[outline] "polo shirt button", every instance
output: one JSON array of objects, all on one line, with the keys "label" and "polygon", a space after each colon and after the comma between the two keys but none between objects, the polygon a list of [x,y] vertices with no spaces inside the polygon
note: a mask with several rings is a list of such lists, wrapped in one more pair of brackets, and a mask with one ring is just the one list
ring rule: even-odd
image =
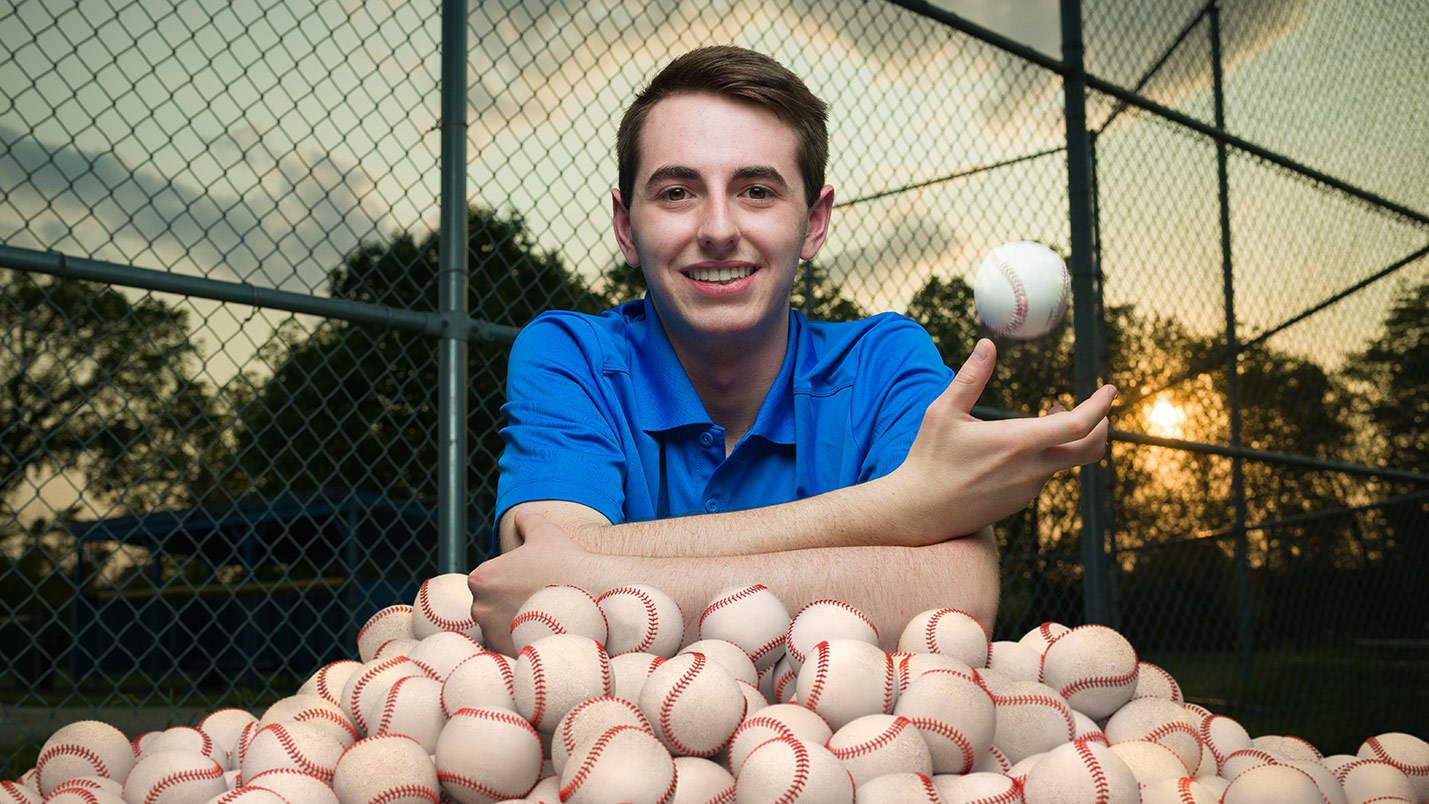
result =
[{"label": "polo shirt button", "polygon": [[700,433],[698,437],[699,442],[703,447],[708,447],[712,445],[714,440],[713,436],[710,432],[706,431]]},{"label": "polo shirt button", "polygon": [[712,498],[707,500],[705,506],[707,511],[712,513],[718,511],[719,507],[719,500]]}]

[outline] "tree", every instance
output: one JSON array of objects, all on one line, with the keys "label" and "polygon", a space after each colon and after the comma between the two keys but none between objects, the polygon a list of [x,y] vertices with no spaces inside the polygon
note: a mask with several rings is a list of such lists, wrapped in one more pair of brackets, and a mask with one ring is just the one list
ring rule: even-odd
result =
[{"label": "tree", "polygon": [[[333,487],[354,488],[397,499],[423,499],[437,494],[438,340],[402,331],[330,321],[310,330],[293,320],[277,329],[260,353],[272,370],[270,378],[246,377],[252,399],[240,404],[235,454],[252,487],[265,494]],[[545,308],[560,308],[594,312],[607,306],[605,297],[594,293],[553,254],[539,250],[521,218],[474,207],[469,210],[470,315],[494,323],[520,327]],[[438,232],[420,236],[400,231],[387,242],[364,243],[330,273],[331,293],[337,298],[422,310],[438,309]],[[499,431],[506,372],[507,344],[473,343],[469,349],[470,411],[468,419],[469,483],[478,517],[488,514],[494,499],[495,464],[502,447]]]},{"label": "tree", "polygon": [[204,483],[203,451],[224,424],[211,387],[194,375],[200,352],[191,335],[188,312],[147,295],[133,300],[112,288],[94,283],[0,271],[6,299],[0,303],[0,467],[0,495],[10,495],[24,482],[27,470],[79,471],[93,492],[122,493],[130,509],[187,502],[187,482]]}]

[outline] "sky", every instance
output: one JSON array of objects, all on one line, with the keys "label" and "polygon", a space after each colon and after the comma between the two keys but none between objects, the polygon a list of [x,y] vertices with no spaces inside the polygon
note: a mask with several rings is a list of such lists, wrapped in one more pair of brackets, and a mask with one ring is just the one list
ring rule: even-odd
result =
[{"label": "sky", "polygon": [[[0,16],[0,242],[304,292],[325,293],[326,274],[361,242],[435,227],[438,214],[440,22],[431,4],[345,0],[210,3],[139,0],[118,13],[106,1],[15,0]],[[700,44],[731,42],[768,52],[800,74],[831,107],[829,176],[841,204],[819,262],[870,310],[897,309],[931,276],[968,278],[992,245],[1022,238],[1068,248],[1065,161],[1060,154],[875,200],[856,199],[1060,146],[1064,136],[1061,79],[900,10],[852,0],[829,0],[800,13],[757,0],[548,1],[471,3],[467,182],[471,200],[524,216],[539,245],[589,276],[617,258],[609,223],[614,124],[627,100],[674,53]],[[1424,60],[1400,56],[1428,31],[1416,3],[1360,6],[1350,0],[1224,2],[1229,123],[1234,132],[1421,210],[1429,208],[1429,114],[1419,95],[1429,83]],[[1204,331],[1219,331],[1222,304],[1213,146],[1136,115],[1122,115],[1099,138],[1100,217],[1107,300],[1180,317]],[[1282,172],[1238,156],[1230,162],[1239,316],[1250,334],[1275,323],[1423,245],[1421,229],[1326,195]],[[1130,87],[1203,3],[1197,0],[1085,3],[1087,70]],[[1331,359],[1372,335],[1395,284],[1429,277],[1423,263],[1279,337],[1274,344]],[[279,314],[190,300],[215,384],[246,368]],[[945,0],[938,5],[1050,54],[1060,52],[1058,4],[1052,0]],[[1210,120],[1210,83],[1202,32],[1145,90],[1159,101]],[[1092,97],[1088,116],[1099,127],[1112,110],[1108,98]]]}]

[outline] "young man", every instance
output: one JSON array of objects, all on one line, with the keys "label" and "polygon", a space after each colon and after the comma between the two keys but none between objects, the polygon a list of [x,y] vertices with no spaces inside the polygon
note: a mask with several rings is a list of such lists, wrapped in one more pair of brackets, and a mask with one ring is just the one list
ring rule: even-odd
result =
[{"label": "young man", "polygon": [[811,323],[788,306],[797,263],[815,257],[828,232],[834,191],[822,181],[827,150],[824,106],[795,75],[767,57],[733,47],[697,50],[672,62],[628,108],[618,135],[619,187],[613,194],[614,232],[627,262],[643,269],[650,293],[597,317],[558,312],[541,315],[525,329],[512,348],[496,519],[502,554],[472,571],[473,611],[494,650],[510,650],[508,623],[527,596],[548,583],[572,584],[596,595],[621,584],[649,583],[675,596],[686,616],[688,642],[703,606],[723,587],[758,582],[770,587],[792,611],[817,598],[836,598],[857,606],[872,618],[889,650],[912,614],[934,607],[960,607],[991,630],[998,598],[998,565],[990,524],[1026,506],[1054,472],[1101,458],[1113,389],[1106,386],[1071,412],[1056,409],[1043,418],[981,423],[969,414],[994,367],[994,345],[984,339],[955,377],[944,364],[926,332],[905,317],[887,314],[848,324]]}]

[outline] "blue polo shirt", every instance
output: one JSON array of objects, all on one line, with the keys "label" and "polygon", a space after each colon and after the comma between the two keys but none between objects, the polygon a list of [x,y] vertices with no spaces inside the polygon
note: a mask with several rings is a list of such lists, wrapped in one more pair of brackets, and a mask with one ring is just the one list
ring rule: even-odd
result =
[{"label": "blue polo shirt", "polygon": [[929,403],[945,389],[953,376],[925,330],[905,316],[887,313],[848,323],[812,322],[792,308],[785,360],[751,427],[727,458],[724,429],[712,422],[677,357],[649,300],[624,303],[598,316],[561,311],[542,313],[521,331],[511,350],[498,486],[495,522],[514,504],[550,499],[582,503],[616,523],[746,509],[786,502],[863,482],[889,473],[903,462]]}]

